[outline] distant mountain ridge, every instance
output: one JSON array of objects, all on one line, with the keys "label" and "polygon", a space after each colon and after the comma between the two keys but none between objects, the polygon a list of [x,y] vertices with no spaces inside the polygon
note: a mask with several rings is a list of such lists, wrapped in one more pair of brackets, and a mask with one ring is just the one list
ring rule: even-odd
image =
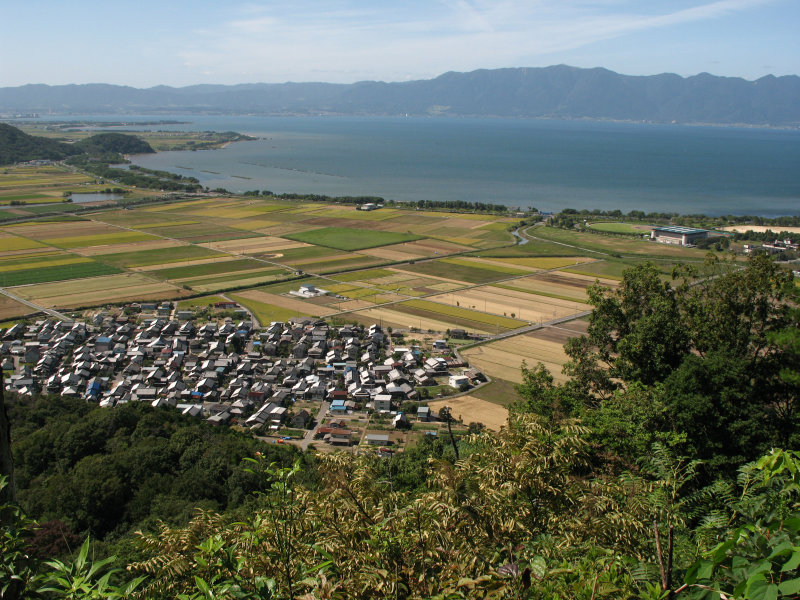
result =
[{"label": "distant mountain ridge", "polygon": [[105,84],[47,86],[42,84],[0,88],[0,113],[31,112],[80,113],[151,113],[190,112],[264,114],[418,115],[627,120],[661,122],[800,126],[800,76],[766,76],[754,81],[703,74],[685,78],[674,74],[628,77],[603,68],[583,69],[560,65],[542,68],[514,68],[474,71],[466,73],[448,72],[434,79],[392,83],[367,81],[350,84],[312,83],[197,85],[179,88],[160,86],[145,89]]}]

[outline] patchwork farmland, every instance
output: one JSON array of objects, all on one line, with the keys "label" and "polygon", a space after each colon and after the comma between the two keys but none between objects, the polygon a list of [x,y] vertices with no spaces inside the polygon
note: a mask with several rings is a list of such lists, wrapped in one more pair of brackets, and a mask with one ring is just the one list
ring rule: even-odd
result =
[{"label": "patchwork farmland", "polygon": [[[442,336],[447,330],[462,329],[469,334],[488,336],[585,311],[586,288],[596,280],[591,274],[565,271],[593,268],[595,259],[577,256],[470,256],[491,247],[515,249],[514,240],[507,230],[513,219],[481,215],[387,209],[365,212],[344,205],[283,202],[260,198],[195,200],[123,210],[100,210],[84,216],[0,226],[0,286],[40,307],[64,309],[138,300],[181,299],[181,306],[195,306],[185,297],[225,293],[225,297],[241,304],[263,322],[313,316],[433,332]],[[470,349],[464,355],[494,378],[519,382],[522,356],[531,364],[541,359],[558,375],[563,358],[559,344],[540,331]],[[33,309],[4,296],[0,308],[0,321],[30,314]],[[308,297],[294,294],[302,284],[317,286],[328,294]]]}]

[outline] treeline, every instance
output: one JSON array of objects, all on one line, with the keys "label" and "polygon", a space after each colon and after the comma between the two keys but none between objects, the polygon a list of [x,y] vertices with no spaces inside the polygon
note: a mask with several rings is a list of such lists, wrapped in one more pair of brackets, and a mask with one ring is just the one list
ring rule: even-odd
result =
[{"label": "treeline", "polygon": [[[251,190],[243,192],[243,196],[270,196],[278,199],[314,202],[349,204],[355,205],[372,204],[404,208],[411,207],[428,210],[444,210],[458,212],[498,213],[506,213],[510,210],[506,205],[480,202],[472,202],[459,200],[445,201],[424,200],[403,202],[376,196],[330,196],[319,194],[284,193],[276,194],[268,190]],[[222,188],[215,190],[224,193],[232,193]],[[530,208],[530,212],[536,212],[536,208]]]},{"label": "treeline", "polygon": [[736,232],[733,236],[734,241],[758,241],[771,242],[777,240],[789,240],[793,243],[800,243],[800,233],[794,232],[782,231],[779,229],[774,230],[768,229],[765,232],[749,230],[742,232]]},{"label": "treeline", "polygon": [[757,216],[739,215],[710,216],[703,214],[680,214],[676,212],[646,212],[638,210],[632,210],[626,213],[618,209],[610,210],[565,208],[553,218],[562,217],[576,223],[586,219],[599,217],[624,220],[656,222],[668,222],[678,225],[706,224],[707,227],[744,224],[751,224],[761,226],[793,227],[800,226],[800,215],[770,218]]},{"label": "treeline", "polygon": [[148,189],[155,189],[167,191],[178,191],[193,192],[203,190],[197,179],[167,172],[147,169],[131,164],[129,169],[112,168],[108,163],[121,160],[121,156],[103,161],[91,159],[84,155],[69,158],[66,162],[71,165],[76,166],[101,178],[117,182],[129,186]]}]

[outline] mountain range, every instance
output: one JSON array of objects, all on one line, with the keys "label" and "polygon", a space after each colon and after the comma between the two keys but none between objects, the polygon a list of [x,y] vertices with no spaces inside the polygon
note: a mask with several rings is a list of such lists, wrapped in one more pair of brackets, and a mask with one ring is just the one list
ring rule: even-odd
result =
[{"label": "mountain range", "polygon": [[562,65],[542,68],[511,68],[473,71],[466,73],[449,72],[433,79],[391,83],[367,81],[350,84],[304,83],[217,85],[196,85],[179,88],[160,86],[145,89],[105,84],[57,85],[36,84],[0,88],[0,113],[108,113],[112,114],[207,113],[290,115],[298,114],[456,116],[624,120],[658,122],[800,126],[800,76],[768,76],[752,81],[703,73],[689,78],[673,74],[626,76],[603,68],[583,69]]}]

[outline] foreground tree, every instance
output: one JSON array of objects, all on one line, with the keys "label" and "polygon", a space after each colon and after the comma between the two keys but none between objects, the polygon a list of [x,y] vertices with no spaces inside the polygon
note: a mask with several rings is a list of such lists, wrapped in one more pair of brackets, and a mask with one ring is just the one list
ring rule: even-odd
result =
[{"label": "foreground tree", "polygon": [[633,462],[654,441],[662,441],[679,448],[679,452],[706,461],[709,474],[722,470],[732,476],[737,467],[775,446],[798,448],[798,392],[800,386],[797,295],[790,273],[761,254],[743,264],[710,256],[702,268],[684,267],[675,270],[671,285],[653,264],[646,263],[626,271],[618,289],[613,290],[596,285],[589,289],[589,299],[594,308],[586,335],[569,341],[565,348],[570,359],[564,369],[572,381],[557,387],[535,370],[525,371],[525,382],[520,388],[525,409],[551,415],[556,407],[575,407],[571,414],[584,416],[603,445]]}]

